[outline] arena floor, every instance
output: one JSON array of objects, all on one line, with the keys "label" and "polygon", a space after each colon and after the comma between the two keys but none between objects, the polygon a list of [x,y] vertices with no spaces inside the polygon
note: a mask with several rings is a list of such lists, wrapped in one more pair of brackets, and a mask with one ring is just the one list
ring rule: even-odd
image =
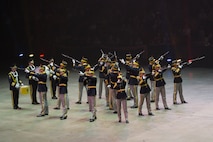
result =
[{"label": "arena floor", "polygon": [[[173,79],[170,71],[165,72],[164,75],[166,82],[166,88],[167,100],[168,106],[173,110],[164,110],[161,98],[159,103],[161,110],[156,111],[153,103],[151,103],[154,116],[147,116],[146,106],[144,104],[143,112],[146,115],[140,118],[137,114],[137,109],[132,109],[129,107],[133,104],[133,100],[128,101],[129,125],[124,122],[118,123],[117,115],[115,114],[105,106],[105,99],[104,94],[101,100],[97,98],[97,120],[94,122],[89,122],[90,113],[88,111],[88,107],[85,89],[84,91],[82,104],[74,104],[78,99],[78,73],[72,70],[69,79],[69,87],[70,109],[66,120],[59,120],[63,110],[57,110],[53,109],[56,105],[56,100],[51,99],[50,93],[48,90],[49,115],[41,118],[36,117],[40,111],[40,105],[31,105],[30,95],[20,95],[19,106],[23,108],[19,110],[12,109],[10,92],[6,73],[1,73],[0,93],[0,142],[72,142],[138,142],[187,142],[191,141],[196,142],[208,142],[213,141],[213,109],[213,69],[201,68],[195,68],[186,68],[182,70],[183,82],[183,90],[185,99],[188,103],[187,104],[173,105],[172,97],[173,87]],[[23,74],[20,73],[25,85],[27,82]]]}]

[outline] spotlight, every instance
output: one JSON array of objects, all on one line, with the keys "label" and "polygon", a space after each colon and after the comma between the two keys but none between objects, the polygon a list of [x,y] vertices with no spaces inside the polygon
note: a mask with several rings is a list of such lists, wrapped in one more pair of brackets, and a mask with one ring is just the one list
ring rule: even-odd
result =
[{"label": "spotlight", "polygon": [[29,54],[30,59],[32,57],[34,57],[34,54]]}]

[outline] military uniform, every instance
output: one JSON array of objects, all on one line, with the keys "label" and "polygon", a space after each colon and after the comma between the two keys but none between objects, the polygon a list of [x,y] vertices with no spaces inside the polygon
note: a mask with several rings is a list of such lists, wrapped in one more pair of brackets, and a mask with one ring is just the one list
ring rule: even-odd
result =
[{"label": "military uniform", "polygon": [[97,119],[96,112],[97,111],[96,108],[96,99],[97,89],[96,91],[97,77],[94,75],[94,71],[93,70],[89,70],[87,73],[86,75],[85,73],[84,79],[83,81],[87,88],[88,103],[89,105],[89,112],[91,112],[90,122],[92,122],[96,120]]},{"label": "military uniform", "polygon": [[[66,69],[67,63],[67,62],[63,60],[60,64],[60,66],[61,67],[57,68],[56,72],[57,80],[57,84],[58,92],[57,90],[58,96],[57,106],[53,109],[60,109],[61,103],[62,103],[60,99],[59,100],[60,95],[59,90],[59,80],[58,76],[59,76],[61,71],[64,71],[67,75],[68,76],[69,75],[69,71]],[[68,110],[69,108],[69,97],[67,93],[66,98],[66,104]]]},{"label": "military uniform", "polygon": [[[126,76],[125,76],[127,80],[127,83],[129,81],[130,75],[130,69],[127,67],[131,64],[132,60],[131,62],[132,58],[132,55],[130,54],[126,54],[126,59],[125,63],[126,69]],[[127,99],[127,100],[131,100],[133,97],[130,89],[130,85],[128,84],[126,85]]]},{"label": "military uniform", "polygon": [[21,85],[23,85],[22,81],[20,80],[18,72],[16,71],[17,67],[18,66],[14,65],[11,68],[11,70],[8,74],[9,87],[11,91],[12,103],[13,109],[21,109],[21,107],[19,107],[19,90]]},{"label": "military uniform", "polygon": [[130,85],[130,88],[131,92],[133,95],[134,102],[133,106],[130,107],[133,108],[138,108],[138,82],[137,77],[139,74],[139,66],[138,62],[134,61],[131,66],[130,64],[128,67],[129,73],[130,71],[130,76],[128,84]]},{"label": "military uniform", "polygon": [[77,104],[81,104],[82,100],[83,88],[85,87],[83,82],[85,69],[87,67],[89,67],[88,60],[87,58],[83,57],[82,56],[81,63],[77,65],[74,63],[73,64],[73,68],[79,71],[79,77],[78,81],[79,85],[78,84],[79,89],[78,100],[76,103]]},{"label": "military uniform", "polygon": [[30,59],[29,64],[25,69],[26,77],[28,78],[30,87],[30,94],[32,102],[32,104],[39,104],[37,100],[37,94],[38,80],[36,80],[34,76],[36,67],[35,68],[34,61],[35,60],[31,60]]},{"label": "military uniform", "polygon": [[122,79],[122,75],[120,73],[117,77],[118,81],[114,84],[113,88],[116,89],[116,98],[118,117],[118,122],[121,122],[122,121],[121,114],[121,106],[123,106],[123,110],[126,123],[129,123],[128,118],[127,102],[127,95],[125,90],[127,82],[127,81]]},{"label": "military uniform", "polygon": [[109,90],[109,108],[110,110],[114,110],[113,114],[114,113],[117,113],[116,96],[116,89],[115,89],[112,87],[116,84],[117,80],[117,77],[119,73],[118,68],[118,66],[113,64],[110,71],[108,75],[108,79],[109,85],[108,84]]},{"label": "military uniform", "polygon": [[161,94],[164,107],[166,110],[170,110],[170,109],[167,104],[166,98],[166,94],[165,85],[166,83],[163,77],[163,73],[168,69],[165,69],[161,70],[161,68],[160,64],[159,64],[155,66],[155,71],[153,75],[154,75],[154,78],[156,82],[156,93],[155,102],[156,110],[160,110],[159,106],[158,102],[159,104],[159,95]]},{"label": "military uniform", "polygon": [[155,102],[156,87],[154,77],[153,78],[152,72],[155,68],[155,60],[153,56],[152,55],[149,59],[149,62],[148,69],[150,73],[150,79],[151,93],[150,91],[151,102]]},{"label": "military uniform", "polygon": [[49,75],[50,85],[50,90],[52,99],[57,99],[56,95],[56,91],[58,82],[56,74],[57,70],[57,68],[54,63],[54,59],[50,59],[50,63],[47,65],[50,71]]},{"label": "military uniform", "polygon": [[174,81],[174,85],[173,98],[173,104],[177,104],[177,93],[179,92],[180,99],[181,103],[187,103],[184,98],[183,94],[182,85],[182,80],[181,73],[182,65],[180,65],[181,59],[180,59],[173,61],[173,67],[171,68],[174,78],[173,83]]},{"label": "military uniform", "polygon": [[141,69],[139,73],[139,79],[138,77],[139,83],[140,87],[141,85],[140,92],[140,98],[139,105],[138,114],[139,116],[143,116],[142,109],[143,104],[145,99],[146,99],[146,105],[148,113],[148,115],[153,115],[151,111],[150,98],[150,92],[151,90],[149,84],[147,82],[148,78],[149,80],[151,76],[151,74],[145,74],[145,73],[144,69]]},{"label": "military uniform", "polygon": [[67,119],[67,108],[68,108],[70,107],[66,105],[68,104],[66,103],[68,91],[67,87],[68,77],[65,69],[61,69],[58,77],[59,83],[58,82],[59,90],[59,99],[62,104],[62,116],[59,118],[62,120]]},{"label": "military uniform", "polygon": [[45,71],[45,67],[41,65],[39,68],[39,73],[34,74],[33,78],[34,77],[36,77],[36,78],[38,81],[38,89],[37,87],[38,91],[40,100],[41,107],[41,111],[39,115],[36,116],[38,117],[42,117],[46,115],[48,115],[49,111],[48,107],[47,94],[48,89],[46,84],[47,78],[47,73]]}]

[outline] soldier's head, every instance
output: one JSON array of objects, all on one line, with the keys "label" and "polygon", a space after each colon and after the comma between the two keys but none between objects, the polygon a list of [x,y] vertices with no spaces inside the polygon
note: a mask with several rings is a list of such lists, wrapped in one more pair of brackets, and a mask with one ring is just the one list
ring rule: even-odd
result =
[{"label": "soldier's head", "polygon": [[181,61],[181,59],[177,59],[172,61],[172,66],[176,66],[180,65]]},{"label": "soldier's head", "polygon": [[161,69],[161,65],[160,64],[156,64],[155,66],[155,70],[160,70]]},{"label": "soldier's head", "polygon": [[151,65],[155,63],[155,59],[152,55],[150,58],[149,56],[149,60],[148,58],[150,65],[151,63]]},{"label": "soldier's head", "polygon": [[92,67],[88,64],[87,64],[84,69],[86,70],[84,71],[89,71],[91,68]]},{"label": "soldier's head", "polygon": [[34,60],[33,59],[29,59],[28,65],[29,64],[30,65],[34,65]]},{"label": "soldier's head", "polygon": [[135,60],[132,64],[133,67],[135,68],[139,68],[139,63],[136,61]]},{"label": "soldier's head", "polygon": [[66,68],[67,64],[67,62],[63,60],[62,61],[60,64],[60,68]]},{"label": "soldier's head", "polygon": [[40,65],[39,68],[39,72],[42,73],[45,71],[45,66],[44,65]]},{"label": "soldier's head", "polygon": [[130,61],[132,59],[132,55],[129,53],[127,53],[126,56],[126,61]]},{"label": "soldier's head", "polygon": [[10,67],[12,71],[16,71],[17,70],[17,66],[14,64]]},{"label": "soldier's head", "polygon": [[94,72],[95,73],[93,69],[90,69],[87,74],[89,76],[94,76]]},{"label": "soldier's head", "polygon": [[84,57],[82,57],[81,61],[82,65],[84,63],[88,63],[88,59]]},{"label": "soldier's head", "polygon": [[142,67],[139,72],[139,76],[141,76],[145,75],[145,71]]}]

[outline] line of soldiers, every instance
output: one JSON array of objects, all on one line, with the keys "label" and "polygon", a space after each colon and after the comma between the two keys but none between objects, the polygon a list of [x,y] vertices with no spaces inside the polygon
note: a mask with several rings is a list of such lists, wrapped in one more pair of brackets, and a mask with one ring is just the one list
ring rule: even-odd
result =
[{"label": "line of soldiers", "polygon": [[[156,110],[160,110],[159,103],[159,97],[161,94],[164,107],[167,110],[172,110],[167,106],[165,86],[166,83],[163,77],[163,74],[166,70],[171,69],[174,75],[174,84],[173,103],[177,105],[177,94],[179,91],[181,103],[187,103],[184,99],[182,91],[182,85],[181,70],[183,66],[180,59],[172,61],[172,67],[169,65],[164,68],[161,67],[160,62],[164,58],[162,57],[157,60],[153,57],[149,57],[149,66],[148,64],[149,73],[145,73],[144,68],[140,66],[138,60],[140,56],[136,58],[132,58],[132,54],[128,53],[125,59],[120,59],[118,60],[116,56],[110,56],[104,53],[98,60],[98,64],[92,67],[89,63],[88,59],[84,57],[79,61],[72,58],[73,68],[79,72],[79,91],[77,104],[81,104],[82,100],[83,88],[85,88],[87,92],[87,102],[89,105],[89,110],[92,114],[90,120],[92,122],[97,119],[96,112],[96,96],[98,91],[99,100],[102,98],[103,85],[105,90],[106,107],[118,114],[119,123],[121,120],[121,103],[123,107],[126,123],[129,123],[128,119],[127,102],[125,101],[133,99],[133,104],[130,108],[138,108],[138,115],[143,117],[142,108],[145,99],[146,101],[148,115],[153,115],[150,103],[155,102]],[[67,62],[63,60],[59,66],[54,63],[54,59],[50,59],[47,66],[41,65],[37,72],[33,60],[30,60],[28,65],[25,69],[26,76],[29,80],[31,99],[33,104],[39,104],[36,95],[36,91],[38,90],[42,110],[38,117],[48,115],[48,105],[46,97],[47,87],[46,85],[47,77],[46,71],[48,70],[50,82],[51,86],[50,85],[52,99],[57,99],[57,106],[53,109],[60,109],[62,103],[63,112],[60,118],[62,120],[67,119],[67,110],[69,109],[69,105],[68,88],[67,90],[69,72],[66,68]],[[22,83],[17,77],[16,66],[12,66],[9,75],[10,88],[13,90],[13,96],[17,96],[17,91],[20,87]],[[99,87],[97,92],[96,89],[97,78],[94,74],[97,69],[99,72]],[[125,64],[126,74],[123,77],[119,63]],[[14,109],[20,109],[17,102],[17,97],[14,102]],[[140,97],[138,94],[138,86],[140,86]],[[16,86],[17,82],[21,82],[19,86]],[[138,96],[141,98],[139,102]],[[148,81],[149,78],[150,84]]]}]

